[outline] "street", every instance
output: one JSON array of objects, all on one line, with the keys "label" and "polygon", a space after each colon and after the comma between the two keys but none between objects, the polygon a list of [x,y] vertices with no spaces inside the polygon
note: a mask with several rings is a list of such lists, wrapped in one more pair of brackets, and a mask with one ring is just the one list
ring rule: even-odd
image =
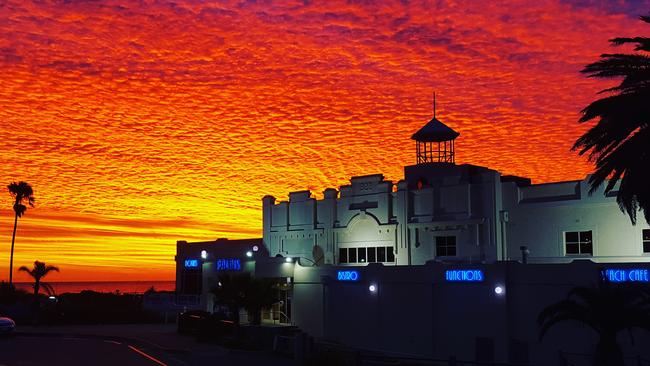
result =
[{"label": "street", "polygon": [[12,336],[0,338],[0,366],[73,365],[86,365],[157,366],[169,366],[177,364],[162,352],[157,352],[140,346],[109,339],[79,337],[53,336]]},{"label": "street", "polygon": [[14,335],[9,337],[0,337],[0,366],[72,365],[164,366],[199,366],[209,364],[217,364],[221,366],[251,366],[255,365],[276,366],[285,366],[294,364],[292,359],[261,351],[244,351],[230,350],[208,342],[199,342],[193,337],[177,333],[175,324],[119,324],[111,325],[24,326],[19,327]]}]

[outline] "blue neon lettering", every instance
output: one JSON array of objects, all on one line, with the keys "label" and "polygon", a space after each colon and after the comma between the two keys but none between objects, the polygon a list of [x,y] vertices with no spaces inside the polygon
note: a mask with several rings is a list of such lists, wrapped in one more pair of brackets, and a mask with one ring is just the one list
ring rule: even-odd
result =
[{"label": "blue neon lettering", "polygon": [[650,282],[649,269],[607,269],[602,272],[603,279],[609,282],[619,283],[624,282]]},{"label": "blue neon lettering", "polygon": [[484,278],[482,270],[447,270],[445,273],[445,280],[452,282],[480,282],[484,280]]},{"label": "blue neon lettering", "polygon": [[358,281],[360,276],[358,271],[350,270],[339,270],[341,271],[337,271],[337,280],[340,281]]},{"label": "blue neon lettering", "polygon": [[240,259],[234,258],[226,258],[222,259],[217,259],[216,264],[216,270],[219,271],[237,271],[241,270],[241,263]]},{"label": "blue neon lettering", "polygon": [[188,268],[197,268],[198,266],[198,260],[194,259],[186,259],[184,262],[185,267]]}]

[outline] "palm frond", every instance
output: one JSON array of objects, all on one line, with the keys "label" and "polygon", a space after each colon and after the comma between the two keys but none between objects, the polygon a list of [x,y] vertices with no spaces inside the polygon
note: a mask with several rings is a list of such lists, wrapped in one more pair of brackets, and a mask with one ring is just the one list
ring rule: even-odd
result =
[{"label": "palm frond", "polygon": [[25,205],[19,204],[15,204],[14,207],[15,214],[20,218],[25,212],[27,208]]},{"label": "palm frond", "polygon": [[589,325],[592,323],[588,314],[588,309],[573,300],[566,299],[554,304],[553,304],[543,309],[540,313],[537,319],[540,329],[539,338],[541,341],[550,328],[559,323],[566,321],[574,321]]},{"label": "palm frond", "polygon": [[48,295],[49,296],[57,295],[52,285],[48,284],[50,283],[41,282],[40,285],[45,291]]},{"label": "palm frond", "polygon": [[33,190],[31,186],[25,182],[21,181],[17,183],[15,182],[10,183],[7,188],[9,192],[15,200],[14,206],[14,210],[19,218],[25,213],[27,207],[22,203],[25,202],[32,207],[34,206],[35,199],[33,195]]},{"label": "palm frond", "polygon": [[600,60],[587,65],[580,72],[588,75],[588,77],[602,78],[621,77],[633,77],[638,78],[649,71],[650,63],[650,57],[642,54],[602,54]]},{"label": "palm frond", "polygon": [[[638,210],[643,211],[645,220],[650,224],[650,185],[647,184],[648,176],[647,170],[650,163],[650,90],[650,56],[643,54],[604,54],[599,61],[587,65],[582,71],[590,77],[602,78],[623,77],[620,85],[601,91],[615,94],[596,100],[583,109],[579,122],[584,123],[598,118],[597,123],[575,141],[573,148],[581,155],[588,154],[588,159],[595,162],[595,170],[589,180],[591,195],[606,181],[605,193],[613,191],[618,183],[617,202],[621,210],[628,214],[632,223],[636,224]],[[649,42],[647,38],[638,37],[634,38],[616,38],[611,41],[615,44]],[[650,18],[646,16],[643,21]]]}]

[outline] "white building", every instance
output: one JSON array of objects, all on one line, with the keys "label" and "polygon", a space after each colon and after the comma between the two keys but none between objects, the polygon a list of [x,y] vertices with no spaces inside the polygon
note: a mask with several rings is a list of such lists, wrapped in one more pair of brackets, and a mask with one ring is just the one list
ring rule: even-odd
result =
[{"label": "white building", "polygon": [[522,260],[522,246],[528,247],[530,263],[568,262],[578,258],[588,258],[596,262],[650,262],[650,228],[644,221],[635,226],[619,208],[614,195],[605,196],[602,189],[589,196],[587,180],[540,184],[531,184],[529,179],[503,175],[488,168],[466,164],[454,165],[454,139],[460,135],[434,118],[412,137],[416,142],[417,164],[404,167],[404,179],[394,184],[379,174],[351,178],[350,185],[341,186],[339,190],[328,188],[323,193],[323,199],[313,199],[309,191],[291,192],[288,201],[276,203],[274,196],[263,197],[263,240],[271,255],[302,257],[322,264],[355,265],[378,262],[388,265],[421,265],[430,260],[460,262],[480,262],[489,263],[501,260]]},{"label": "white building", "polygon": [[[562,324],[553,329],[542,343],[538,338],[537,316],[543,308],[564,298],[574,286],[592,286],[602,280],[612,282],[650,282],[650,228],[644,221],[633,226],[612,196],[604,196],[602,189],[589,196],[586,180],[533,185],[527,178],[504,176],[492,169],[454,162],[454,141],[458,134],[434,118],[415,134],[417,164],[404,168],[404,179],[394,184],[379,174],[351,178],[350,185],[326,189],[318,201],[309,191],[291,192],[288,201],[278,202],[272,196],[263,197],[263,250],[253,251],[261,243],[253,239],[229,246],[227,242],[177,243],[178,279],[188,289],[202,288],[200,306],[211,312],[214,298],[209,292],[223,272],[248,271],[259,277],[276,278],[285,285],[282,308],[290,322],[314,337],[374,353],[434,360],[457,360],[542,365],[588,364],[596,339],[586,330]],[[650,357],[648,336],[634,331],[637,344],[624,337],[619,339],[627,355]],[[221,262],[237,263],[233,266],[219,267]]]}]

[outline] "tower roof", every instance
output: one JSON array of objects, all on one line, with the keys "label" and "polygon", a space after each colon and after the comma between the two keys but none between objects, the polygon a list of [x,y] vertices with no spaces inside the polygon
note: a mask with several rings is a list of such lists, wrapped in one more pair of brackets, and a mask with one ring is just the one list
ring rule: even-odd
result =
[{"label": "tower roof", "polygon": [[460,134],[444,124],[440,121],[434,117],[428,123],[410,137],[414,140],[425,142],[436,142],[449,141],[454,139],[460,135]]}]

